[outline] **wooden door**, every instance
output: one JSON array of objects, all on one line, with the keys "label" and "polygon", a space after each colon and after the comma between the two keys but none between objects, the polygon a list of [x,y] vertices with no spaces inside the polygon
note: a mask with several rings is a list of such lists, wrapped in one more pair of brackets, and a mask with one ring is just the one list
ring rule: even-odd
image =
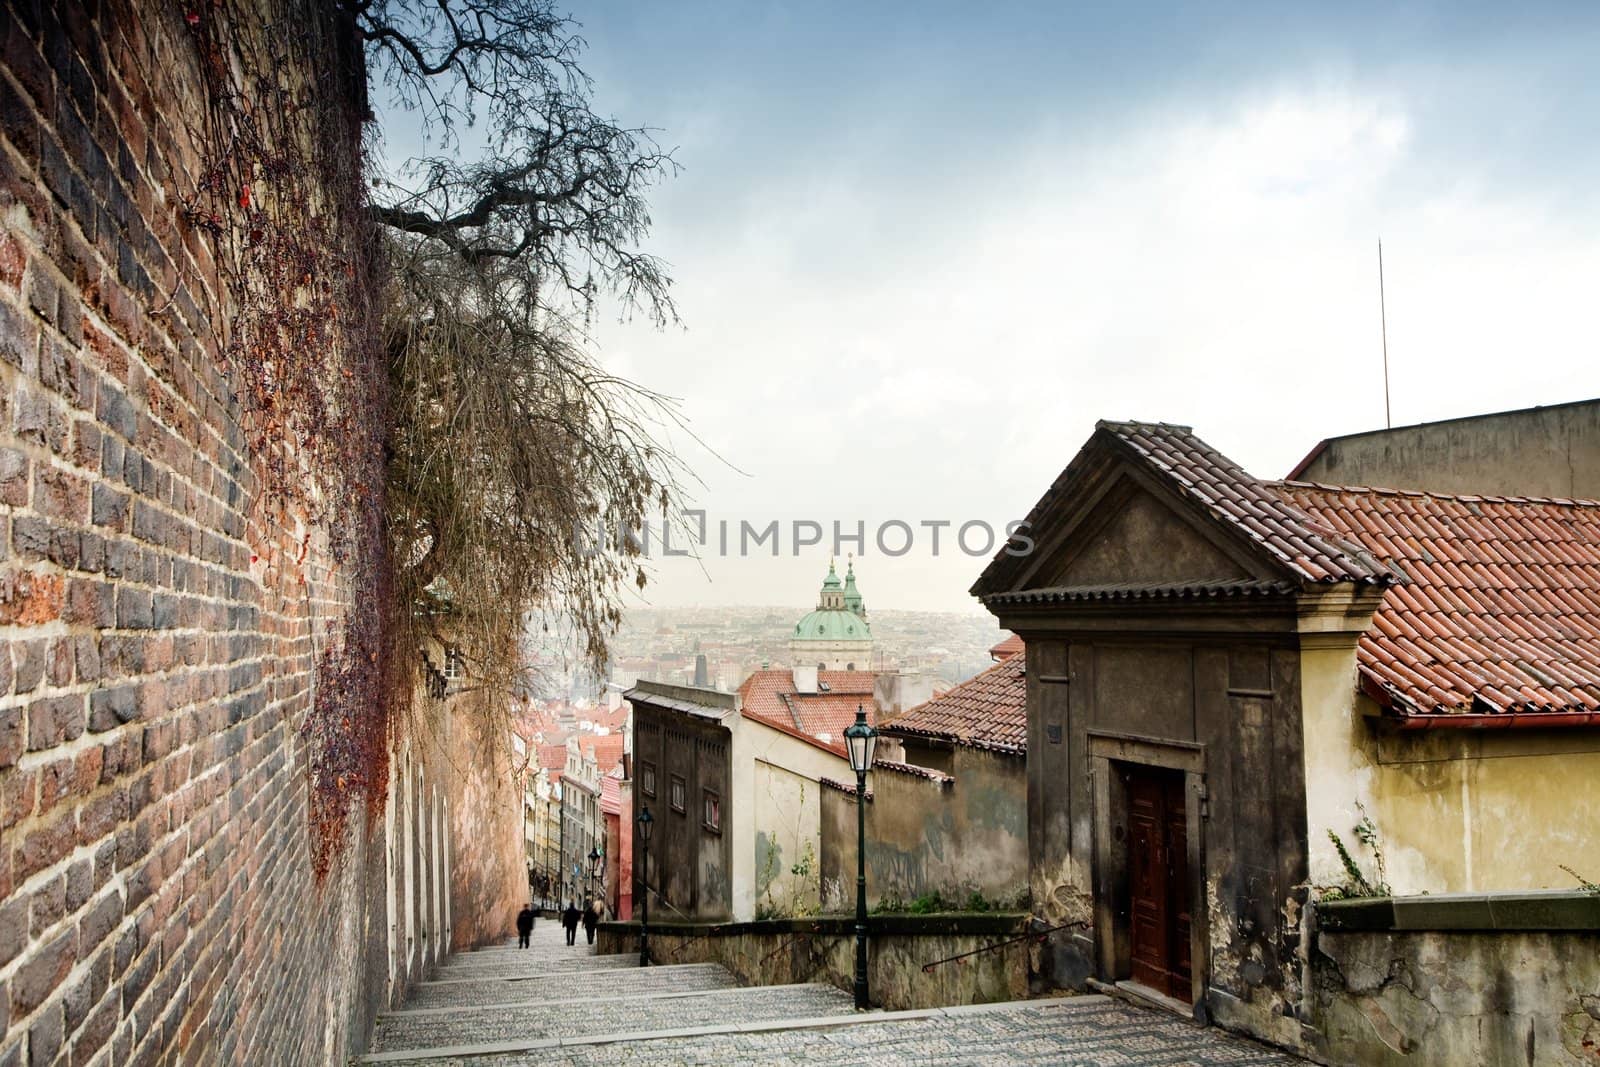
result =
[{"label": "wooden door", "polygon": [[1130,878],[1131,978],[1153,989],[1186,1002],[1191,999],[1189,935],[1191,922],[1187,854],[1187,833],[1183,775],[1155,768],[1131,768],[1126,775],[1130,832],[1128,857]]}]

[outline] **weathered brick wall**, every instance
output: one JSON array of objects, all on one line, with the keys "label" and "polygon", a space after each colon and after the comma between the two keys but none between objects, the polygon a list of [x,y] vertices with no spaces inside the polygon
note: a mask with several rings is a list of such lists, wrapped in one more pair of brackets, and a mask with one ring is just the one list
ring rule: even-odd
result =
[{"label": "weathered brick wall", "polygon": [[[0,1],[0,615],[0,1063],[333,1063],[363,1046],[374,1013],[431,964],[468,907],[493,912],[495,892],[475,896],[475,873],[455,862],[453,817],[466,787],[397,721],[389,733],[388,804],[360,797],[326,878],[315,875],[308,766],[318,741],[301,730],[316,704],[318,665],[352,606],[371,596],[375,561],[313,508],[266,499],[274,463],[300,461],[248,409],[223,339],[238,308],[204,226],[186,208],[218,147],[195,138],[221,75],[249,90],[257,72],[204,59],[184,3],[114,0],[104,5]],[[355,316],[321,331],[311,356],[332,375],[350,367],[362,348]],[[330,246],[345,240],[336,189],[320,188],[313,174],[306,211],[322,206]],[[240,9],[289,24],[325,10],[309,0],[264,1]],[[319,71],[350,58],[310,53],[300,61]],[[222,17],[222,5],[192,3],[195,18]],[[387,713],[376,701],[346,709],[356,717]],[[498,917],[468,922],[487,937]],[[509,880],[498,868],[484,876],[492,887]],[[473,814],[488,837],[492,810]]]}]

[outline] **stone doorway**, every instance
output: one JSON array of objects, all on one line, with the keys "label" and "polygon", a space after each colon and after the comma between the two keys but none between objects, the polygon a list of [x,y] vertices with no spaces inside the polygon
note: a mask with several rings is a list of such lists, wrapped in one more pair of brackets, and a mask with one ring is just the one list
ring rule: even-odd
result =
[{"label": "stone doorway", "polygon": [[1131,983],[1136,994],[1205,1021],[1209,1015],[1204,1004],[1207,973],[1207,937],[1204,882],[1205,750],[1198,743],[1089,731],[1094,831],[1094,932],[1096,977],[1104,983]]}]

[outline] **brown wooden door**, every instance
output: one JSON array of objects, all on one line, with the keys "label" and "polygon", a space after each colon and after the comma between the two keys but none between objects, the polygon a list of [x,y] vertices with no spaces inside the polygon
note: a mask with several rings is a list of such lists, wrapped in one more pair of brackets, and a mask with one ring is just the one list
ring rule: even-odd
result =
[{"label": "brown wooden door", "polygon": [[1133,980],[1185,1002],[1191,1000],[1189,935],[1191,922],[1187,854],[1187,827],[1182,774],[1151,768],[1131,768],[1126,775],[1129,814],[1130,915]]}]

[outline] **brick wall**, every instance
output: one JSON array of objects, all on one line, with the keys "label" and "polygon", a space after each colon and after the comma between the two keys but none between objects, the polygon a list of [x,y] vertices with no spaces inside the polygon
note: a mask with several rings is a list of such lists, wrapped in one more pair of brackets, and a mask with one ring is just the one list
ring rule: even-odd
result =
[{"label": "brick wall", "polygon": [[[363,1048],[374,1014],[435,960],[455,929],[492,937],[503,917],[498,885],[515,894],[515,800],[504,832],[495,823],[493,761],[470,758],[484,738],[464,731],[452,744],[468,771],[441,770],[440,746],[406,724],[449,721],[438,701],[413,702],[433,716],[395,716],[388,729],[388,804],[359,797],[326,877],[314,873],[305,721],[316,705],[317,665],[354,605],[373,595],[370,550],[313,509],[270,497],[266,489],[302,459],[251,414],[221,338],[239,309],[205,230],[185,209],[216,149],[195,139],[222,75],[244,89],[258,72],[204,58],[185,4],[135,0],[79,4],[0,0],[0,613],[0,1063],[331,1063]],[[341,320],[319,334],[315,357],[330,375],[351,368],[363,344]],[[268,21],[323,18],[311,0],[238,4],[262,21],[239,32],[269,32]],[[347,712],[382,729],[390,708],[372,700]],[[454,850],[464,828],[484,838],[465,867]],[[303,55],[307,70],[325,70],[350,56]],[[223,18],[229,5],[191,3],[197,18]],[[335,207],[325,243],[349,243]],[[338,204],[337,189],[315,188],[307,203]],[[358,180],[354,153],[331,180]],[[343,105],[359,111],[358,82]]]}]

